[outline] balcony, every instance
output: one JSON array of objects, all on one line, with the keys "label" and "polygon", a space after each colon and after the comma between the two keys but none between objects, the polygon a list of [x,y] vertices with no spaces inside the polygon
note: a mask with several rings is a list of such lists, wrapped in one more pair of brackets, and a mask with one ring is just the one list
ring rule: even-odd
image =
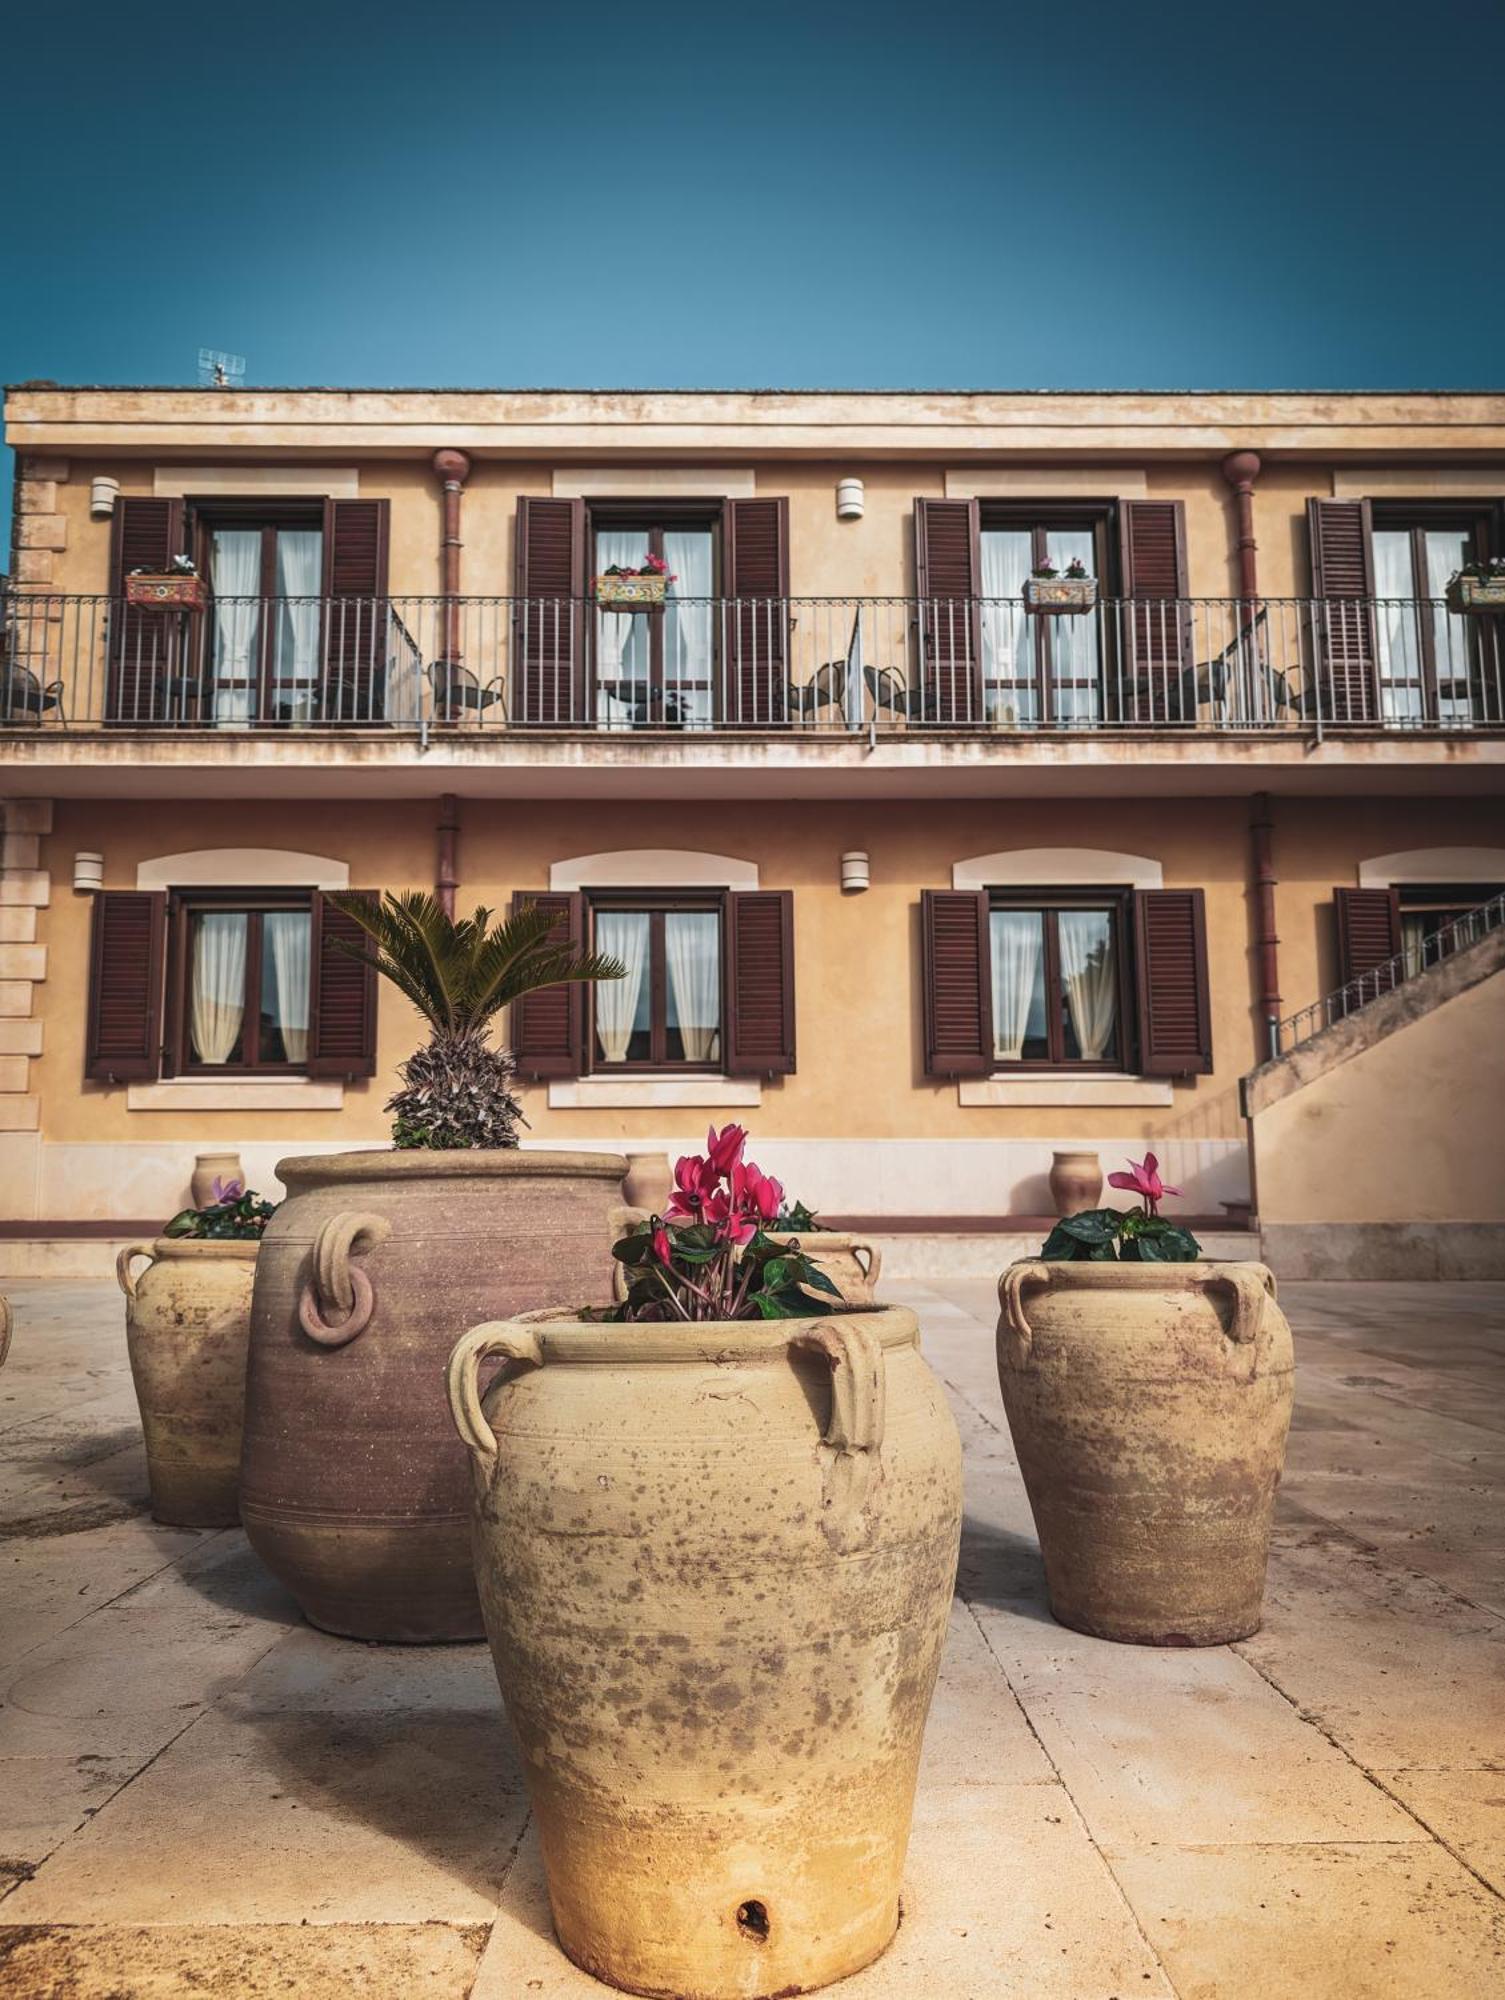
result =
[{"label": "balcony", "polygon": [[203,612],[155,611],[103,597],[12,595],[0,623],[0,727],[14,731],[321,732],[549,732],[878,736],[952,732],[993,739],[1091,733],[1464,734],[1505,725],[1505,620],[1453,617],[1440,600],[1105,600],[1084,617],[1035,616],[1017,600],[880,598],[677,599],[660,613],[608,614],[577,599],[427,598],[218,599]]}]

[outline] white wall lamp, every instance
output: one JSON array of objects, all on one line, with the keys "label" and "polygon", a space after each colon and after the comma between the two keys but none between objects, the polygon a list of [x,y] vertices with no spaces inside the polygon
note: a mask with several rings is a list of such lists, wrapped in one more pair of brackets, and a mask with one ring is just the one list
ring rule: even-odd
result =
[{"label": "white wall lamp", "polygon": [[90,513],[92,518],[105,519],[113,515],[120,488],[120,482],[113,477],[100,475],[92,479],[90,489]]},{"label": "white wall lamp", "polygon": [[865,892],[870,886],[869,856],[864,850],[844,852],[841,857],[841,885],[844,892]]},{"label": "white wall lamp", "polygon": [[81,851],[74,855],[73,884],[75,892],[83,894],[102,892],[104,859],[101,852]]},{"label": "white wall lamp", "polygon": [[865,493],[863,480],[854,476],[838,480],[836,488],[836,511],[838,519],[854,519],[863,517],[865,509]]}]

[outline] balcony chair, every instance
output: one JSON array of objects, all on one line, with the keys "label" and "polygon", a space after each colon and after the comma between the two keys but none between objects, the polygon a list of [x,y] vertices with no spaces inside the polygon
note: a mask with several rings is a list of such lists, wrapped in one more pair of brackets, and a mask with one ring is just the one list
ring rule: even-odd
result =
[{"label": "balcony chair", "polygon": [[437,661],[430,664],[427,670],[432,689],[436,720],[454,722],[466,720],[466,711],[473,712],[479,724],[488,708],[499,705],[501,710],[500,721],[508,721],[504,677],[497,676],[483,683],[472,671],[455,662]]},{"label": "balcony chair", "polygon": [[846,689],[846,661],[836,660],[817,666],[807,682],[788,681],[787,686],[787,712],[792,719],[804,723],[814,720],[819,710],[825,707],[844,709]]},{"label": "balcony chair", "polygon": [[39,726],[49,711],[57,710],[60,719],[65,720],[62,709],[64,682],[60,679],[45,684],[29,669],[13,664],[0,668],[0,724],[29,720]]},{"label": "balcony chair", "polygon": [[910,688],[902,671],[893,667],[864,666],[863,673],[872,711],[876,720],[914,722],[922,719],[922,690]]}]

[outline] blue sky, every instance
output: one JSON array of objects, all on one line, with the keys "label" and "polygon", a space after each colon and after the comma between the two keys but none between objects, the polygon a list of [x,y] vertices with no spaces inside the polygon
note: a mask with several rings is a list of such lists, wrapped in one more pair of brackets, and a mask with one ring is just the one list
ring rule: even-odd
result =
[{"label": "blue sky", "polygon": [[273,1],[236,7],[18,9],[8,26],[0,378],[128,383],[191,382],[200,345],[245,353],[249,384],[968,387],[1484,387],[1501,384],[1505,279],[1499,244],[1499,76],[1505,72],[1505,10],[1495,4],[1218,6],[1085,4],[1053,11],[943,0],[921,7],[762,0],[757,8],[473,5],[325,7]]}]

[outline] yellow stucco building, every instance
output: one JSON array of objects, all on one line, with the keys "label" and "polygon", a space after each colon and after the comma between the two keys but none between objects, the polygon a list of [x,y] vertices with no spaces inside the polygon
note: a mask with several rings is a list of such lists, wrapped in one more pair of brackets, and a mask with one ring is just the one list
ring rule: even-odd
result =
[{"label": "yellow stucco building", "polygon": [[[0,642],[0,1212],[14,1248],[106,1239],[180,1207],[196,1152],[234,1148],[264,1190],[282,1152],[382,1142],[385,1101],[416,1020],[335,953],[327,890],[439,887],[463,910],[535,896],[628,964],[628,978],[590,1004],[557,1000],[515,1025],[530,1143],[670,1150],[728,1116],[751,1126],[757,1158],[822,1213],[941,1233],[1045,1214],[1053,1151],[1095,1149],[1107,1169],[1152,1145],[1187,1214],[1220,1220],[1252,1197],[1239,1081],[1271,1053],[1271,1025],[1505,889],[1505,618],[1449,607],[1451,577],[1505,550],[1505,396],[644,393],[22,388],[8,392],[7,437],[18,453],[16,537]],[[602,610],[595,579],[654,560],[673,576],[663,609]],[[1486,1186],[1465,1224],[1500,1223]],[[1075,603],[1040,606],[1077,566]]]}]

